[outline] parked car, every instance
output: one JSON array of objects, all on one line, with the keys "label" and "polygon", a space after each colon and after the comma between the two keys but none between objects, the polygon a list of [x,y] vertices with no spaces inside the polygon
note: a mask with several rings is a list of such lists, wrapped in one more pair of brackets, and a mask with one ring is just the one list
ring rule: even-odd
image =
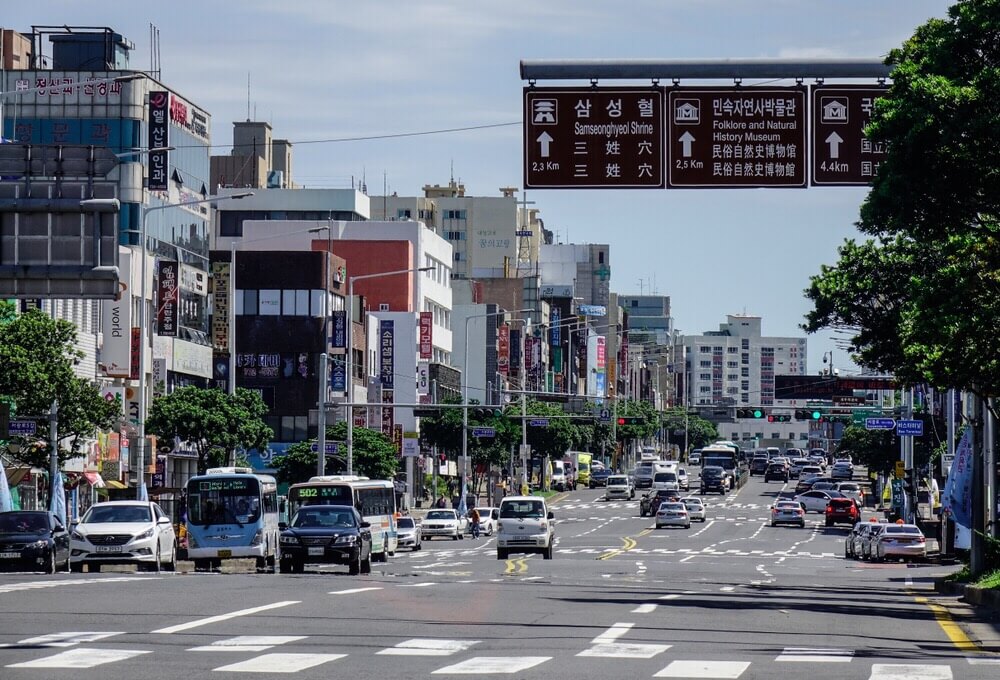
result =
[{"label": "parked car", "polygon": [[704,494],[710,491],[714,491],[725,495],[729,489],[729,478],[721,466],[707,466],[702,469],[700,477],[700,493]]},{"label": "parked car", "polygon": [[889,558],[898,558],[904,560],[926,560],[926,542],[923,533],[916,525],[897,523],[885,526],[875,539],[872,554],[872,558],[877,561],[883,561]]},{"label": "parked car", "polygon": [[630,479],[625,475],[611,475],[607,481],[605,495],[605,499],[609,501],[615,499],[633,499],[635,494],[635,489]]},{"label": "parked car", "polygon": [[857,502],[852,498],[843,497],[839,498],[831,498],[828,502],[825,512],[825,526],[830,527],[840,523],[846,523],[852,526],[859,522],[861,518],[861,512]]},{"label": "parked car", "polygon": [[849,480],[853,479],[854,467],[850,461],[842,460],[835,463],[830,470],[830,477],[835,480]]},{"label": "parked car", "polygon": [[688,514],[687,508],[683,502],[665,502],[661,503],[656,513],[656,528],[659,529],[666,526],[676,526],[684,528],[690,528],[691,524],[691,520]]},{"label": "parked car", "polygon": [[592,468],[588,485],[592,489],[598,487],[605,487],[608,479],[613,473],[610,469],[602,467],[603,468]]},{"label": "parked car", "polygon": [[492,536],[496,530],[499,517],[499,509],[494,507],[478,507],[475,509],[479,512],[480,518],[480,531],[487,536]]},{"label": "parked car", "polygon": [[418,551],[422,549],[422,537],[420,524],[410,517],[400,517],[397,521],[397,542],[400,549],[407,547],[414,551]]},{"label": "parked car", "polygon": [[877,524],[876,522],[858,522],[852,529],[845,539],[845,559],[861,559],[862,551],[862,544],[866,536]]},{"label": "parked car", "polygon": [[156,503],[145,501],[108,501],[94,504],[84,514],[79,521],[73,523],[70,535],[70,569],[75,572],[82,572],[85,565],[90,572],[99,572],[103,564],[131,564],[144,571],[176,570],[176,539],[172,521]]},{"label": "parked car", "polygon": [[497,559],[506,559],[510,553],[527,552],[541,553],[544,559],[549,560],[553,557],[554,526],[552,521],[555,515],[548,509],[545,499],[534,496],[510,496],[504,498],[500,503],[497,536]]},{"label": "parked car", "polygon": [[706,509],[704,503],[701,498],[693,496],[686,496],[688,497],[683,497],[679,500],[686,506],[688,512],[689,518],[693,521],[697,520],[702,522],[706,522]]},{"label": "parked car", "polygon": [[766,483],[772,480],[787,482],[789,481],[789,470],[784,464],[772,462],[768,467],[764,475],[764,480]]},{"label": "parked car", "polygon": [[365,521],[354,507],[345,505],[307,505],[298,510],[287,525],[281,524],[279,572],[284,573],[301,573],[307,563],[347,565],[350,574],[370,573],[372,538],[369,522]]},{"label": "parked car", "polygon": [[675,502],[680,500],[680,494],[678,490],[665,489],[660,490],[653,490],[643,495],[640,499],[640,517],[648,516],[652,516],[663,502]]},{"label": "parked car", "polygon": [[770,525],[773,527],[782,524],[792,524],[804,529],[805,523],[805,511],[801,504],[797,502],[788,500],[779,500],[771,507],[770,520]]},{"label": "parked car", "polygon": [[63,524],[54,514],[44,511],[17,510],[0,513],[0,569],[12,569],[28,571],[40,571],[51,574],[61,570],[69,570],[70,558],[70,541],[69,534]]},{"label": "parked car", "polygon": [[428,511],[421,525],[421,537],[429,539],[440,536],[457,540],[462,539],[468,528],[468,518],[459,516],[455,509],[433,509]]}]

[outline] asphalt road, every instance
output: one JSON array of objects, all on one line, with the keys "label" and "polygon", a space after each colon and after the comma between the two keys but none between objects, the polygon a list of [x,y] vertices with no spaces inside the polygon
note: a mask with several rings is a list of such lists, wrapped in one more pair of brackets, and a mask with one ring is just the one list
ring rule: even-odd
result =
[{"label": "asphalt road", "polygon": [[897,680],[1000,677],[1000,656],[975,650],[931,592],[931,576],[949,571],[940,565],[867,564],[843,559],[844,528],[826,529],[820,515],[809,515],[806,529],[767,526],[768,506],[783,487],[754,478],[748,486],[727,496],[707,496],[709,520],[686,529],[654,530],[651,518],[638,518],[638,502],[602,502],[600,490],[579,490],[555,502],[558,542],[551,562],[534,555],[497,561],[493,538],[426,541],[421,552],[401,553],[366,576],[349,576],[342,567],[311,569],[301,575],[178,572],[174,574],[2,574],[0,578],[0,675],[5,680],[62,678],[107,680],[218,677],[228,674],[291,675],[301,678],[413,678],[458,676],[562,679],[617,678],[831,678]]}]

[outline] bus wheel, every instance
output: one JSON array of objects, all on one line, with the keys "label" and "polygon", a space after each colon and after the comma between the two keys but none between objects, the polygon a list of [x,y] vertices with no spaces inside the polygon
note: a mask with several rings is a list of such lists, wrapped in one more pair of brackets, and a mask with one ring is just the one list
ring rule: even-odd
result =
[{"label": "bus wheel", "polygon": [[256,557],[256,571],[260,572],[265,571],[268,565],[266,557]]}]

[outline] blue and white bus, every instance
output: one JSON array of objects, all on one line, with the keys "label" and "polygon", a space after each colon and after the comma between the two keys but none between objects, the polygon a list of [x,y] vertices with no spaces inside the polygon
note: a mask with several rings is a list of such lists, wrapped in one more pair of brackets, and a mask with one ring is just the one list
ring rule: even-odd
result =
[{"label": "blue and white bus", "polygon": [[188,545],[188,558],[194,561],[195,570],[203,570],[220,566],[223,559],[255,558],[257,569],[275,571],[279,546],[277,483],[273,476],[253,473],[251,468],[227,467],[208,469],[205,474],[190,478],[187,484],[187,512],[185,525]]},{"label": "blue and white bus", "polygon": [[307,482],[293,484],[288,491],[288,513],[290,518],[303,505],[327,504],[334,505],[349,505],[355,507],[366,521],[370,523],[372,536],[372,560],[384,562],[397,550],[396,508],[393,482],[386,480],[372,480],[363,476],[332,475],[328,476],[314,476]]}]

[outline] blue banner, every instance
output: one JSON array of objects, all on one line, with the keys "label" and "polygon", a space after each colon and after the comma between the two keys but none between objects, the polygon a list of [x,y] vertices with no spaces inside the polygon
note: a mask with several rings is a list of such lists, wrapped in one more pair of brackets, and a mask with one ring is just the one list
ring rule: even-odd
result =
[{"label": "blue banner", "polygon": [[559,325],[561,318],[561,314],[558,307],[553,307],[550,314],[551,330],[551,344],[556,346],[561,344],[561,328]]},{"label": "blue banner", "polygon": [[346,348],[346,334],[347,330],[346,315],[346,311],[342,310],[338,311],[334,311],[332,315],[332,346],[335,348]]},{"label": "blue banner", "polygon": [[380,320],[379,327],[380,378],[382,387],[386,389],[393,389],[394,385],[394,322],[391,320]]},{"label": "blue banner", "polygon": [[971,429],[966,427],[960,441],[955,450],[955,456],[950,469],[942,498],[942,508],[944,513],[951,516],[955,523],[971,529],[972,509],[972,476],[973,456],[971,436]]},{"label": "blue banner", "polygon": [[340,354],[335,354],[331,356],[330,383],[331,389],[335,392],[346,392],[347,388],[346,369],[346,355]]}]

